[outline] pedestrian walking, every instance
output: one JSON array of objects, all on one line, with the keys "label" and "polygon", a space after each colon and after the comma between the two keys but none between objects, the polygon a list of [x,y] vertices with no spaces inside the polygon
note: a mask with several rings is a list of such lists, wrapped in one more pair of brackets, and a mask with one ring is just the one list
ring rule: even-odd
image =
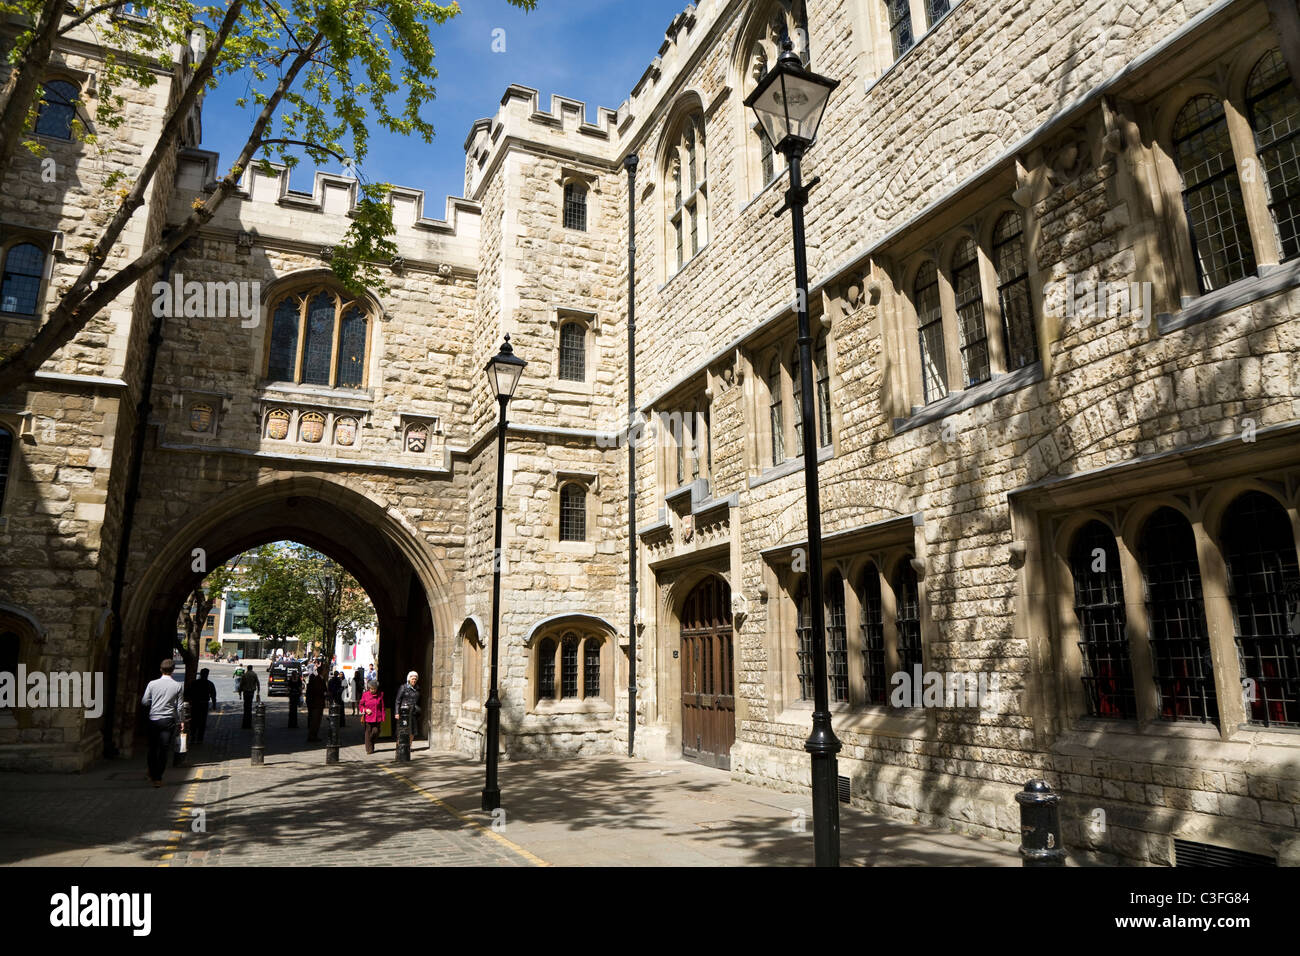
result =
[{"label": "pedestrian walking", "polygon": [[419,722],[418,716],[421,710],[419,705],[418,674],[414,670],[407,674],[407,681],[398,692],[394,704],[394,708],[399,718],[404,704],[409,706],[408,718],[410,734],[413,743],[416,739]]},{"label": "pedestrian walking", "polygon": [[204,667],[199,673],[199,677],[193,681],[185,693],[185,699],[191,704],[191,741],[195,743],[203,742],[209,710],[209,706],[216,707],[217,699],[215,684],[208,678],[210,670]]},{"label": "pedestrian walking", "polygon": [[365,677],[367,684],[378,679],[376,666],[373,661],[366,672]]},{"label": "pedestrian walking", "polygon": [[352,681],[354,689],[353,698],[353,710],[355,716],[359,713],[360,703],[365,691],[366,683],[361,667],[357,667],[354,673]]},{"label": "pedestrian walking", "polygon": [[241,677],[240,688],[243,696],[244,708],[244,716],[242,729],[250,729],[252,725],[252,713],[254,697],[260,700],[260,681],[253,667],[249,666]]},{"label": "pedestrian walking", "polygon": [[325,704],[326,692],[325,683],[318,673],[312,673],[308,680],[306,688],[306,698],[308,710],[308,742],[319,742],[319,733]]},{"label": "pedestrian walking", "polygon": [[360,713],[364,728],[365,749],[367,754],[373,754],[375,741],[379,735],[382,724],[385,718],[384,701],[383,696],[379,689],[377,681],[369,681],[360,704]]},{"label": "pedestrian walking", "polygon": [[185,725],[181,720],[180,707],[184,694],[184,685],[174,679],[175,662],[169,657],[160,664],[160,677],[150,682],[146,687],[141,701],[142,705],[149,708],[148,745],[148,775],[154,787],[161,787],[163,774],[172,747],[175,733],[185,731]]}]

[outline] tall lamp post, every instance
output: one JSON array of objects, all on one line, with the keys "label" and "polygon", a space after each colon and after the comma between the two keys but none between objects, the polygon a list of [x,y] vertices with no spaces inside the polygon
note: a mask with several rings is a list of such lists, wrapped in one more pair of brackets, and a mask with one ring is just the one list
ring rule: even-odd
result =
[{"label": "tall lamp post", "polygon": [[775,214],[790,210],[793,236],[801,380],[801,420],[807,508],[812,645],[815,696],[812,730],[804,748],[811,754],[815,855],[817,866],[839,866],[839,824],[837,794],[837,757],[842,746],[834,734],[829,711],[822,569],[822,551],[812,348],[807,302],[808,283],[803,212],[810,188],[817,184],[816,178],[805,187],[801,178],[801,159],[815,137],[828,100],[839,82],[807,71],[787,39],[777,63],[761,80],[744,104],[753,110],[774,148],[788,159],[789,185],[785,195],[785,206]]},{"label": "tall lamp post", "polygon": [[490,690],[487,702],[487,760],[486,783],[482,793],[482,809],[487,812],[501,807],[501,795],[497,777],[499,744],[500,702],[498,692],[498,635],[504,480],[504,466],[507,424],[507,407],[514,394],[527,363],[515,355],[507,334],[501,349],[488,363],[486,369],[489,383],[499,402],[498,444],[493,565],[493,588],[491,634]]}]

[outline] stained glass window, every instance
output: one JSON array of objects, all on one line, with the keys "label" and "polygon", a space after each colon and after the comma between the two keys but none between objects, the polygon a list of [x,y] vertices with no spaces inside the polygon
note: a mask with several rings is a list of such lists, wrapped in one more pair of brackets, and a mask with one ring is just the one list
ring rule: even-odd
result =
[{"label": "stained glass window", "polygon": [[78,94],[78,89],[73,83],[62,80],[54,80],[43,84],[44,92],[35,125],[35,133],[66,140],[72,139],[72,124],[75,117],[75,104]]},{"label": "stained glass window", "polygon": [[364,365],[367,336],[367,317],[357,309],[352,309],[344,315],[340,336],[338,387],[361,387],[364,380]]},{"label": "stained glass window", "polygon": [[814,357],[817,380],[818,421],[819,429],[819,447],[829,447],[832,443],[831,418],[831,386],[828,357],[828,336],[824,331],[817,340]]},{"label": "stained glass window", "polygon": [[914,678],[914,668],[923,666],[923,654],[921,638],[918,577],[909,559],[902,559],[894,575],[894,592],[896,607],[896,622],[899,669]]},{"label": "stained glass window", "polygon": [[268,377],[271,381],[286,381],[290,382],[295,381],[298,336],[300,316],[300,308],[297,302],[290,299],[280,303],[273,314]]},{"label": "stained glass window", "polygon": [[587,191],[585,187],[576,183],[567,183],[564,188],[564,208],[563,215],[564,227],[586,232],[587,226]]},{"label": "stained glass window", "polygon": [[885,0],[889,19],[891,39],[894,58],[899,58],[914,45],[910,5],[909,0]]},{"label": "stained glass window", "polygon": [[313,298],[308,305],[303,356],[303,380],[305,384],[322,385],[331,385],[331,364],[336,308],[334,298],[324,293]]}]

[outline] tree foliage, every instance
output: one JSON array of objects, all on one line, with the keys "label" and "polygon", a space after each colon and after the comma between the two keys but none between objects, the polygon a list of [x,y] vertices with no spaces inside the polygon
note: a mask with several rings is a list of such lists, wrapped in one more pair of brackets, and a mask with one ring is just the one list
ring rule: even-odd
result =
[{"label": "tree foliage", "polygon": [[353,639],[357,631],[375,626],[375,609],[354,576],[330,557],[295,542],[278,542],[260,547],[249,563],[245,589],[250,605],[249,627],[264,639],[281,643],[289,637],[298,637],[304,651],[310,643],[320,642],[323,653],[331,654],[338,638]]},{"label": "tree foliage", "polygon": [[177,646],[185,663],[185,681],[187,685],[197,676],[202,631],[217,599],[227,592],[239,579],[242,555],[238,555],[225,564],[213,569],[188,594],[182,607],[180,616],[184,632],[184,639],[178,639]]},{"label": "tree foliage", "polygon": [[[0,90],[0,189],[4,188],[20,140],[39,151],[30,138],[41,96],[40,84],[59,40],[78,30],[91,30],[109,49],[92,112],[81,103],[82,137],[97,144],[126,117],[124,90],[157,82],[156,67],[176,68],[179,93],[171,98],[155,142],[131,179],[118,172],[100,176],[97,185],[104,209],[97,237],[75,252],[85,257],[77,278],[63,293],[32,339],[0,363],[0,395],[21,384],[125,290],[149,277],[217,213],[252,163],[277,159],[292,168],[302,151],[318,164],[328,156],[343,162],[362,179],[357,214],[346,236],[336,244],[331,266],[342,284],[354,293],[380,282],[376,263],[389,261],[395,251],[388,184],[365,182],[361,172],[373,126],[430,141],[435,131],[423,111],[435,94],[433,29],[461,12],[457,1],[441,4],[427,0],[236,0],[208,4],[177,0],[147,0],[147,20],[122,19],[126,0],[101,3],[85,0],[71,13],[66,0],[0,0],[0,13],[17,15],[27,22],[4,57],[9,71]],[[189,216],[129,260],[121,244],[165,162],[175,151],[186,121],[203,92],[222,82],[245,83],[249,93],[239,101],[250,113],[250,135],[214,189],[195,201]],[[188,68],[181,70],[176,57],[189,46],[196,52]],[[537,0],[505,0],[520,9],[533,10]]]}]

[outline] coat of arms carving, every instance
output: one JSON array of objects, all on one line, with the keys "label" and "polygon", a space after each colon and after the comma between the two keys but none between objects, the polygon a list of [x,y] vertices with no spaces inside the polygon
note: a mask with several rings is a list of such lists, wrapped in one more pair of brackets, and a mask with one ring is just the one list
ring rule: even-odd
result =
[{"label": "coat of arms carving", "polygon": [[288,434],[290,422],[290,413],[284,410],[274,410],[267,417],[267,436],[275,441],[284,440]]},{"label": "coat of arms carving", "polygon": [[351,418],[343,418],[338,420],[335,427],[335,443],[340,446],[349,447],[355,444],[356,437],[357,423],[355,419]]},{"label": "coat of arms carving", "polygon": [[310,413],[302,417],[300,428],[300,437],[302,441],[309,443],[320,443],[323,437],[325,421],[324,416],[318,413]]}]

